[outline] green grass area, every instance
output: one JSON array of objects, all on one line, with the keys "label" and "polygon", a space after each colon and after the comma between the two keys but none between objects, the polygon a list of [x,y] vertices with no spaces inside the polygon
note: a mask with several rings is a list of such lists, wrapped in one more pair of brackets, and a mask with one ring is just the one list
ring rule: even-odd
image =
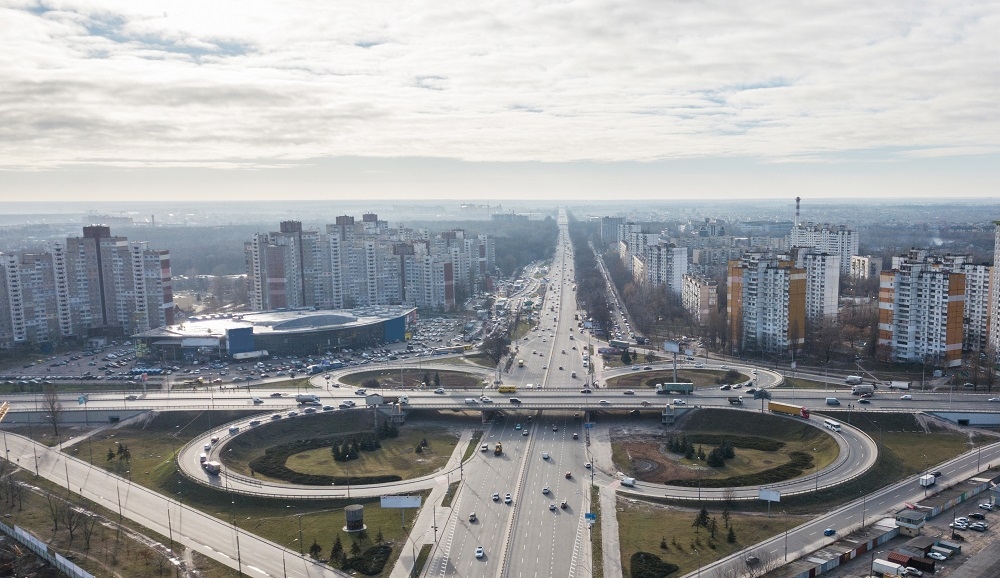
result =
[{"label": "green grass area", "polygon": [[[399,437],[381,440],[382,448],[371,452],[361,452],[359,458],[345,462],[334,461],[330,447],[323,447],[291,455],[286,462],[286,467],[297,472],[335,476],[374,476],[394,474],[409,479],[433,473],[446,465],[457,444],[458,436],[450,430],[443,428],[431,428],[413,429],[404,427],[399,430]],[[416,453],[416,447],[425,439],[428,445],[421,448],[421,453]]]},{"label": "green grass area", "polygon": [[468,444],[462,459],[462,462],[468,461],[479,448],[484,431],[480,430],[475,430]]},{"label": "green grass area", "polygon": [[[431,472],[445,464],[453,451],[458,439],[456,435],[443,428],[417,428],[404,426],[399,427],[399,437],[382,440],[383,449],[375,452],[362,452],[359,459],[346,462],[333,462],[330,447],[325,447],[301,453],[302,458],[290,457],[286,463],[289,468],[304,472],[308,468],[329,468],[322,473],[337,476],[360,476],[376,470],[384,471],[388,468],[396,468],[395,473],[406,478]],[[228,444],[220,460],[231,470],[247,476],[252,475],[247,464],[263,455],[268,447],[313,438],[333,438],[372,430],[372,414],[368,411],[355,410],[346,412],[318,413],[303,419],[268,421],[239,435]],[[417,455],[415,448],[425,436],[429,444],[428,450]]]},{"label": "green grass area", "polygon": [[[474,389],[482,387],[482,377],[468,372],[443,370],[411,368],[389,369],[362,371],[346,375],[340,378],[341,382],[354,387],[360,387],[366,380],[374,379],[379,381],[380,387],[409,389],[410,388],[420,388],[426,378],[429,388],[437,387],[438,379],[441,387],[448,389]],[[446,361],[442,359],[434,363]]]},{"label": "green grass area", "polygon": [[[600,489],[595,486],[591,486],[591,512],[596,515],[596,522],[591,528],[590,535],[592,550],[592,578],[603,578],[603,560],[604,556],[601,523]],[[619,526],[622,522],[619,518]]]},{"label": "green grass area", "polygon": [[[606,380],[607,388],[634,389],[640,389],[644,388],[653,389],[656,383],[669,383],[674,382],[673,370],[655,369],[651,371],[642,370],[631,373],[610,378]],[[677,383],[693,383],[696,388],[719,387],[719,381],[726,376],[727,371],[721,370],[677,369]],[[749,376],[739,373],[739,377],[732,383],[740,383],[750,380]]]},{"label": "green grass area", "polygon": [[459,488],[461,481],[458,481],[450,483],[445,495],[442,499],[441,503],[441,507],[451,507],[454,498]]},{"label": "green grass area", "polygon": [[[730,410],[703,408],[690,413],[680,429],[674,435],[687,437],[707,454],[717,442],[699,440],[699,436],[723,436],[732,439],[736,457],[727,461],[724,467],[709,467],[696,456],[690,460],[680,457],[675,463],[696,469],[698,480],[719,480],[756,474],[791,462],[796,452],[807,453],[812,459],[813,466],[799,476],[824,468],[839,456],[839,448],[835,440],[823,430],[800,421],[785,419],[778,416],[748,412],[735,414]],[[672,478],[669,474],[644,474],[633,467],[630,448],[646,461],[652,458],[664,461],[671,460],[658,452],[651,457],[648,442],[637,448],[632,441],[616,439],[612,443],[612,457],[616,466],[627,473],[645,481],[666,482]],[[755,438],[781,441],[783,446],[773,451],[766,451],[766,446],[746,445]],[[665,446],[671,435],[664,435],[660,441],[661,451],[666,451]]]},{"label": "green grass area", "polygon": [[416,559],[414,567],[410,574],[411,578],[416,578],[420,576],[432,550],[433,544],[423,544],[421,547]]},{"label": "green grass area", "polygon": [[727,529],[720,509],[709,509],[709,516],[716,521],[715,539],[708,529],[692,526],[699,511],[667,508],[638,501],[618,499],[617,513],[623,570],[625,577],[630,575],[629,561],[634,553],[641,551],[652,553],[680,568],[673,575],[680,576],[802,523],[804,519],[788,516],[777,516],[767,517],[759,515],[731,514],[730,520],[735,536],[735,543],[727,542]]},{"label": "green grass area", "polygon": [[[365,506],[365,522],[369,529],[368,537],[358,543],[363,550],[374,545],[377,532],[381,529],[384,539],[392,545],[393,553],[382,574],[387,577],[412,525],[412,518],[408,519],[406,529],[401,528],[399,511],[381,509],[378,498],[330,500],[299,500],[276,498],[255,498],[227,494],[192,482],[178,473],[172,454],[191,438],[226,419],[232,419],[232,415],[220,418],[219,413],[235,414],[237,412],[217,412],[213,418],[205,412],[169,412],[159,414],[146,423],[110,430],[91,444],[86,441],[69,449],[69,453],[88,460],[92,445],[95,465],[123,473],[127,470],[133,481],[225,521],[234,521],[242,529],[297,551],[300,521],[306,547],[316,540],[323,549],[323,557],[327,557],[338,535],[345,550],[349,550],[355,537],[339,530],[345,525],[344,507],[353,503]],[[282,420],[299,427],[305,435],[319,431],[328,431],[322,420]],[[105,456],[109,448],[115,451],[118,441],[128,446],[132,459],[126,464],[118,458],[108,461]],[[422,497],[426,500],[427,492],[421,492]]]}]

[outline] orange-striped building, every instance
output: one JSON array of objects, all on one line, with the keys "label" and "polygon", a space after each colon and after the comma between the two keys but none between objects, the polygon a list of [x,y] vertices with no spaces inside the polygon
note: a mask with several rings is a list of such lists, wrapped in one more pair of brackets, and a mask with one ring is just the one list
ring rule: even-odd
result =
[{"label": "orange-striped building", "polygon": [[760,351],[771,353],[793,352],[801,349],[805,341],[806,301],[806,270],[795,266],[794,262],[783,260],[761,253],[747,253],[740,260],[729,261],[727,292],[728,298],[727,311],[730,322],[730,336],[733,352]]}]

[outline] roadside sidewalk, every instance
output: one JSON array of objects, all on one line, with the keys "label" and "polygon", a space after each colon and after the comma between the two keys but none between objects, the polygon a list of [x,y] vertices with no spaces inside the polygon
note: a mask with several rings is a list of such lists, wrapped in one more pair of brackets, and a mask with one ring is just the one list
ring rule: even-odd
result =
[{"label": "roadside sidewalk", "polygon": [[[423,544],[434,544],[434,508],[428,508],[426,504],[439,504],[446,494],[450,481],[459,479],[458,471],[453,474],[443,473],[435,477],[436,482],[412,524],[410,532],[399,556],[388,578],[407,578],[411,575],[415,562],[415,558]],[[472,431],[467,429],[462,434],[456,447],[442,472],[449,472],[459,467],[461,460],[472,437]],[[437,515],[443,520],[448,520],[451,508],[438,508]],[[433,555],[433,550],[427,560],[429,562]],[[424,573],[428,569],[425,564]]]}]

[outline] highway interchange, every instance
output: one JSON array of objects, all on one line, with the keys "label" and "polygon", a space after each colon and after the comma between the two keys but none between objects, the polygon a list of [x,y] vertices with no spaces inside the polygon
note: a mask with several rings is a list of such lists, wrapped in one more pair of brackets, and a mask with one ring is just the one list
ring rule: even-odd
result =
[{"label": "highway interchange", "polygon": [[[489,451],[478,452],[456,472],[452,471],[392,485],[391,492],[405,492],[438,485],[443,474],[449,482],[461,478],[462,488],[434,533],[438,543],[425,567],[426,576],[462,576],[571,577],[591,575],[591,551],[585,514],[590,508],[589,484],[616,485],[621,477],[606,463],[589,470],[583,465],[594,461],[584,420],[611,411],[635,410],[659,414],[668,399],[685,398],[688,406],[723,407],[738,411],[760,411],[760,403],[744,393],[744,406],[732,408],[726,398],[741,392],[699,388],[694,396],[659,396],[644,390],[631,395],[602,387],[609,377],[642,369],[622,368],[589,374],[582,355],[589,337],[577,328],[572,261],[564,212],[559,218],[560,236],[541,307],[538,327],[515,344],[514,358],[524,360],[524,367],[515,366],[503,381],[518,385],[518,405],[494,390],[448,391],[444,396],[428,391],[408,392],[410,409],[470,409],[467,400],[487,393],[493,404],[476,403],[472,409],[497,409],[491,423],[485,424],[483,441]],[[230,564],[236,556],[236,536],[228,524],[180,507],[174,502],[18,436],[5,436],[8,453],[26,468],[41,451],[39,472],[61,485],[72,479],[71,489],[115,510],[118,494],[126,483],[122,512],[160,533],[172,532],[176,539]],[[264,418],[297,410],[294,399],[263,397],[258,405],[244,389],[219,391],[149,392],[129,401],[120,394],[91,394],[85,405],[88,410],[259,409]],[[861,415],[869,411],[984,410],[984,395],[912,392],[913,400],[901,400],[897,394],[879,394],[868,408],[857,407],[843,386],[831,385],[830,391],[773,389],[774,398],[821,410],[827,397],[838,397]],[[805,551],[823,542],[822,528],[833,524],[845,530],[860,525],[864,516],[887,512],[920,495],[914,479],[909,479],[794,530],[779,542],[790,553]],[[179,455],[180,466],[191,478],[232,491],[302,497],[344,496],[344,489],[269,485],[235,475],[209,476],[200,468],[198,455],[210,434],[223,438],[213,452],[224,446],[230,425],[248,428],[250,418],[224,426],[192,441]],[[808,491],[841,482],[869,468],[875,457],[874,442],[855,428],[845,428],[840,438],[841,455],[835,463],[815,474],[781,484],[782,492]],[[255,542],[252,552],[244,545],[241,564],[262,576],[313,576],[338,574],[306,563],[280,547],[241,533],[242,539]],[[961,456],[942,466],[944,476],[962,476],[1000,458],[1000,450],[991,445],[978,454]],[[640,483],[631,493],[719,499],[722,491],[670,488]],[[329,387],[323,376],[316,376],[323,403],[335,406],[347,399],[362,400],[350,389]],[[5,395],[14,412],[40,412],[38,395]],[[764,389],[780,382],[779,374],[761,369],[756,373],[756,385]],[[388,490],[381,487],[354,487],[354,496],[381,495]],[[510,299],[531,298],[538,285],[532,283]],[[428,358],[420,362],[423,368],[455,368]],[[62,397],[67,410],[78,409],[75,394]],[[756,488],[740,490],[738,497],[755,498]],[[778,548],[776,539],[760,547],[773,554]],[[750,376],[753,367],[728,364]],[[592,395],[579,392],[596,380]],[[502,442],[503,454],[495,457],[493,447]],[[477,546],[484,547],[483,558],[473,555]],[[412,360],[386,366],[413,366]],[[658,363],[654,370],[670,369],[668,364]],[[716,565],[738,564],[737,557]],[[493,371],[482,370],[483,378],[490,378]],[[707,370],[725,364],[709,362]],[[511,493],[511,504],[503,503],[506,494]],[[301,413],[292,419],[310,419]]]}]

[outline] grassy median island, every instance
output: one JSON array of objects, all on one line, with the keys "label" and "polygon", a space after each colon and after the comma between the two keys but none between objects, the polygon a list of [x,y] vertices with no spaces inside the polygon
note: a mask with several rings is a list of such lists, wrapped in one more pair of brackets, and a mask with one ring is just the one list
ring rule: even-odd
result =
[{"label": "grassy median island", "polygon": [[[427,387],[432,388],[441,387],[447,389],[481,389],[483,384],[483,377],[469,372],[433,369],[412,368],[403,368],[362,371],[342,376],[339,381],[353,387],[359,387],[367,381],[373,379],[378,381],[381,387],[397,389],[420,388],[427,380]],[[435,362],[434,358],[428,358],[426,362]]]},{"label": "grassy median island", "polygon": [[[699,409],[690,412],[675,431],[642,433],[630,431],[619,434],[612,432],[612,455],[616,467],[629,475],[648,482],[707,487],[742,486],[770,483],[809,474],[832,463],[840,453],[836,441],[823,430],[802,422],[768,414],[719,409]],[[706,455],[724,443],[731,444],[736,456],[726,460],[724,467],[710,467],[705,458],[699,458],[699,449]],[[680,451],[670,451],[671,439],[688,441],[695,451],[687,457]]]},{"label": "grassy median island", "polygon": [[[736,370],[719,370],[677,369],[677,383],[693,383],[696,389],[716,387],[726,384],[735,384],[749,381],[750,377]],[[641,370],[631,373],[610,378],[606,380],[607,387],[611,389],[653,389],[656,383],[674,383],[673,370],[658,368],[650,371]]]}]

